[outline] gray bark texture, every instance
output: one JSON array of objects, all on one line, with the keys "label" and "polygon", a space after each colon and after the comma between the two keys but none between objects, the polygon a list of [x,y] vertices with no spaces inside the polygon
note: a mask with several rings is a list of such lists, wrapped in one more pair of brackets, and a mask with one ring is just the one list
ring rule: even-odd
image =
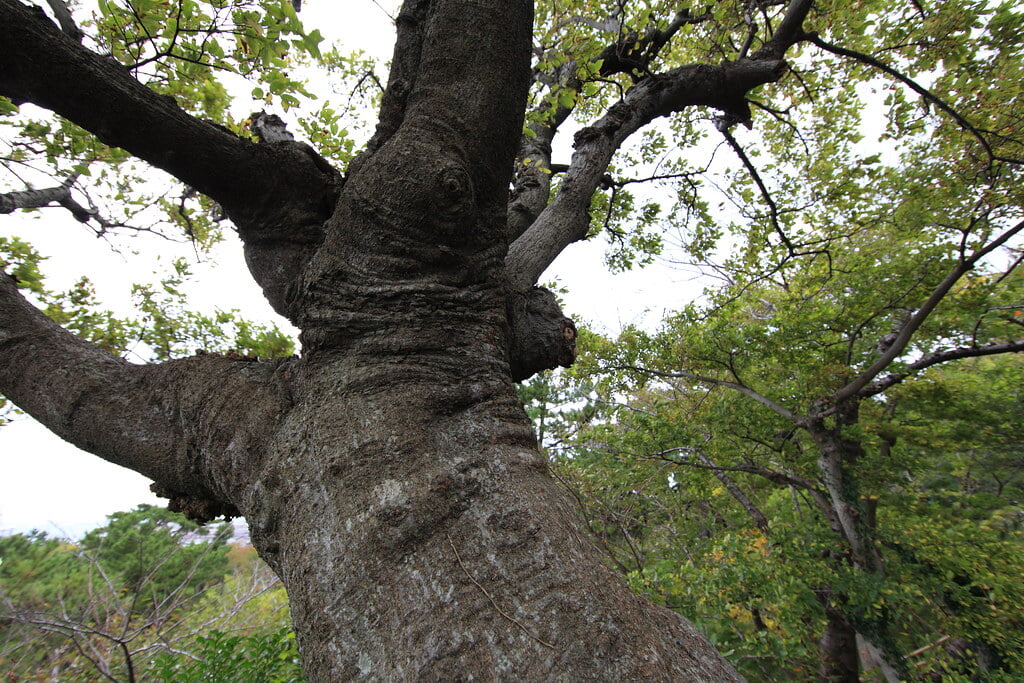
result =
[{"label": "gray bark texture", "polygon": [[[184,113],[173,101],[142,86],[119,64],[88,51],[37,9],[16,0],[0,0],[0,95],[50,109],[216,199],[239,229],[251,273],[275,309],[301,328],[302,357],[261,362],[206,354],[150,367],[126,364],[58,327],[21,297],[12,278],[0,272],[0,392],[63,438],[94,454],[154,478],[154,489],[196,520],[244,514],[256,547],[287,587],[304,666],[311,680],[737,680],[737,674],[687,621],[632,594],[588,541],[566,496],[552,478],[515,392],[514,381],[574,360],[576,330],[550,294],[533,286],[544,267],[580,233],[588,201],[617,145],[651,119],[694,104],[736,109],[747,90],[782,75],[782,54],[796,34],[760,57],[712,66],[691,65],[637,85],[609,115],[578,136],[576,155],[558,197],[545,209],[521,182],[520,205],[509,220],[510,189],[530,77],[532,3],[528,0],[406,0],[400,15],[393,67],[375,136],[343,177],[309,147],[289,140],[252,142]],[[810,3],[793,0],[789,25],[805,16]]]}]

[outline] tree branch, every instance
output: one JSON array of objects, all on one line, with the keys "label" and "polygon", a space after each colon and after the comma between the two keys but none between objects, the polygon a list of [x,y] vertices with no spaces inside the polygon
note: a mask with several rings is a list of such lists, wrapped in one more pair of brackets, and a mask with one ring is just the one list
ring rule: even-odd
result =
[{"label": "tree branch", "polygon": [[790,0],[786,13],[780,23],[776,28],[770,40],[751,57],[755,59],[782,59],[786,51],[794,44],[804,39],[803,24],[814,3],[813,0]]},{"label": "tree branch", "polygon": [[1010,353],[1019,353],[1024,352],[1024,338],[1008,342],[987,344],[982,346],[966,347],[945,350],[931,354],[907,365],[905,369],[888,375],[866,386],[857,395],[865,398],[879,394],[892,386],[901,382],[908,377],[926,368],[946,362],[967,358]]},{"label": "tree branch", "polygon": [[287,316],[290,312],[285,291],[288,278],[294,279],[322,239],[322,224],[333,211],[341,176],[307,146],[298,144],[256,145],[215,124],[195,118],[181,109],[171,97],[157,94],[140,83],[120,63],[88,51],[60,32],[44,14],[15,0],[0,0],[0,93],[16,103],[30,102],[57,113],[96,135],[103,143],[124,149],[219,202],[236,225],[245,244],[251,270],[275,309]]},{"label": "tree branch", "polygon": [[0,214],[8,214],[18,210],[23,210],[41,208],[56,204],[63,206],[68,209],[79,222],[86,222],[92,217],[92,213],[80,205],[71,198],[70,189],[76,178],[71,177],[59,186],[41,189],[31,189],[0,194]]},{"label": "tree branch", "polygon": [[739,392],[760,403],[779,415],[797,424],[800,423],[801,417],[752,389],[740,383],[708,377],[684,371],[665,372],[633,366],[608,366],[613,370],[624,370],[664,378],[687,379],[699,382],[731,389]]},{"label": "tree branch", "polygon": [[760,191],[762,197],[769,208],[769,219],[775,231],[786,248],[790,257],[797,255],[796,248],[783,229],[779,221],[779,211],[776,203],[753,163],[732,134],[729,126],[722,124],[720,131],[729,145],[741,161]]},{"label": "tree branch", "polygon": [[[557,98],[552,101],[545,98],[533,113],[541,121],[528,125],[529,134],[524,135],[517,163],[515,182],[509,206],[509,243],[514,242],[536,219],[550,199],[551,176],[554,169],[551,163],[551,145],[558,128],[571,114],[573,107],[565,106]],[[676,13],[665,30],[652,23],[640,39],[633,33],[623,36],[621,22],[611,21],[620,38],[604,49],[591,63],[601,63],[599,75],[605,77],[621,72],[633,75],[640,70],[645,78],[650,76],[650,65],[664,47],[684,25],[704,22],[712,17],[710,12],[694,16],[686,8]],[[578,65],[575,60],[569,60],[558,67],[553,74],[542,74],[536,79],[549,85],[552,95],[563,89],[581,90],[583,82],[576,72]],[[573,17],[566,23],[579,22],[599,28],[597,23],[582,17]]]},{"label": "tree branch", "polygon": [[950,105],[923,86],[897,70],[872,56],[828,43],[815,32],[803,34],[802,39],[832,54],[849,58],[871,66],[891,76],[904,84],[951,117],[961,128],[975,138],[983,148],[990,161],[1000,161],[1017,164],[1024,164],[1024,160],[997,155],[980,130],[971,123]]},{"label": "tree branch", "polygon": [[398,16],[395,20],[397,33],[388,82],[382,98],[378,123],[373,136],[366,147],[350,165],[350,172],[354,172],[386,142],[395,134],[404,119],[409,96],[414,87],[419,69],[426,18],[430,2],[426,0],[409,0],[403,3]]},{"label": "tree branch", "polygon": [[607,47],[598,55],[597,60],[601,62],[600,75],[606,77],[619,73],[629,74],[635,80],[651,75],[650,70],[651,63],[657,58],[660,52],[682,27],[688,24],[696,24],[710,20],[712,16],[710,10],[698,15],[692,15],[689,9],[684,8],[676,13],[665,29],[659,29],[653,22],[640,37],[634,30],[623,34],[621,21],[617,30],[619,37],[617,41]]},{"label": "tree branch", "polygon": [[892,343],[873,364],[836,392],[831,398],[832,405],[837,405],[857,395],[897,358],[903,353],[915,333],[958,281],[983,258],[1004,244],[1024,229],[1023,220],[965,258],[961,258],[955,266],[932,292],[922,305],[901,327]]},{"label": "tree branch", "polygon": [[[506,272],[514,287],[524,290],[533,284],[566,246],[587,236],[589,225],[588,210],[591,198],[617,149],[631,134],[660,116],[665,116],[691,106],[709,106],[719,109],[733,122],[750,122],[750,111],[745,99],[746,93],[758,86],[778,80],[788,68],[782,57],[792,44],[804,38],[802,26],[814,0],[791,0],[783,19],[769,41],[751,57],[715,65],[687,65],[639,80],[595,125],[579,131],[574,142],[575,153],[558,194],[524,233],[511,245],[506,261]],[[663,35],[651,35],[651,45],[659,50],[681,26],[699,18],[680,11]]]},{"label": "tree branch", "polygon": [[[508,242],[512,243],[535,221],[550,199],[551,178],[553,171],[551,157],[553,140],[559,128],[572,112],[572,107],[563,106],[557,98],[553,101],[543,101],[532,114],[540,120],[527,125],[531,134],[523,136],[515,168],[513,189],[510,198],[508,213]],[[556,74],[551,88],[553,92],[562,88],[579,89],[582,83],[571,73],[576,67],[575,62],[569,62]]]},{"label": "tree branch", "polygon": [[268,191],[278,200],[286,199],[279,187],[283,178],[292,175],[325,191],[332,180],[308,158],[282,152],[284,148],[261,148],[221,127],[188,115],[171,98],[153,92],[133,78],[124,67],[113,60],[95,54],[68,40],[41,12],[13,0],[0,0],[0,41],[6,47],[0,55],[0,92],[17,103],[29,102],[56,112],[95,134],[105,144],[123,148],[213,198],[236,214],[255,213],[240,206]]},{"label": "tree branch", "polygon": [[697,452],[696,457],[709,468],[735,500],[741,504],[763,535],[767,537],[770,532],[769,524],[766,517],[727,473],[720,468],[707,456]]},{"label": "tree branch", "polygon": [[591,198],[617,149],[630,135],[655,119],[692,106],[711,106],[730,113],[749,112],[743,98],[750,89],[779,79],[787,68],[782,60],[742,60],[718,65],[689,65],[643,80],[628,90],[621,101],[612,106],[606,115],[593,125],[578,132],[575,138],[572,161],[557,195],[525,233],[511,245],[506,261],[507,275],[516,288],[524,290],[536,282],[545,269],[566,246],[586,236],[589,225],[588,210]]},{"label": "tree branch", "polygon": [[[820,492],[816,484],[809,480],[790,474],[751,464],[725,466],[706,462],[698,457],[699,462],[695,461],[688,456],[694,452],[690,449],[684,448],[673,448],[644,457],[660,459],[678,465],[722,472],[740,472],[758,475],[774,483],[784,485],[811,492]],[[671,457],[673,453],[681,453],[688,457],[677,459]]]},{"label": "tree branch", "polygon": [[[0,270],[0,392],[64,440],[116,464],[127,467],[155,480],[159,492],[195,519],[209,519],[222,514],[237,516],[239,503],[250,483],[241,480],[243,468],[231,465],[231,459],[259,457],[262,441],[291,404],[280,380],[280,362],[258,363],[205,354],[160,365],[135,366],[68,332],[42,314],[18,293],[13,279]],[[227,460],[213,468],[212,458]]]},{"label": "tree branch", "polygon": [[47,3],[53,12],[62,31],[77,43],[81,43],[83,39],[84,34],[74,21],[67,5],[63,0],[47,0]]}]

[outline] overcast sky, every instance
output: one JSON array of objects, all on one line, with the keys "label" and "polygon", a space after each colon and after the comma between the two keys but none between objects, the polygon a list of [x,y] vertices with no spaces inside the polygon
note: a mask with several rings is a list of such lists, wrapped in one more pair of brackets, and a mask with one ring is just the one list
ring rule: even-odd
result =
[{"label": "overcast sky", "polygon": [[[109,464],[58,439],[28,417],[20,417],[0,430],[0,534],[38,529],[74,537],[102,523],[107,515],[145,502],[163,504],[148,491],[149,480],[129,470]],[[103,303],[122,314],[131,309],[130,289],[132,282],[152,278],[151,272],[165,270],[176,253],[165,242],[150,238],[120,242],[139,254],[115,251],[56,207],[29,216],[0,216],[0,236],[19,236],[31,242],[48,259],[45,268],[50,289],[66,289],[84,274],[91,277]],[[565,298],[567,313],[603,332],[612,334],[628,323],[654,324],[665,310],[683,305],[699,286],[684,273],[656,267],[612,277],[602,265],[604,244],[574,244],[560,257],[542,280],[556,280],[569,291]],[[393,41],[393,26],[387,14],[396,12],[397,0],[305,0],[301,15],[308,28],[318,28],[328,39],[388,59]],[[216,252],[216,263],[197,264],[197,303],[205,307],[237,308],[252,319],[272,320],[273,315],[246,271],[237,243],[231,239]]]}]

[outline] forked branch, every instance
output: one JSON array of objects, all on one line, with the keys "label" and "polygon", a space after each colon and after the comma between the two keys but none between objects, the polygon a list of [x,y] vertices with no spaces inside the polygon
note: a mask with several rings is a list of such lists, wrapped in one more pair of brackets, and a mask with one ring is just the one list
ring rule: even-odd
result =
[{"label": "forked branch", "polygon": [[834,407],[859,394],[904,351],[915,333],[944,299],[956,283],[982,259],[1006,243],[1024,229],[1024,221],[1021,221],[967,256],[960,259],[943,280],[935,288],[922,305],[901,327],[892,343],[876,361],[833,395],[830,402]]},{"label": "forked branch", "polygon": [[[524,291],[536,282],[543,272],[567,245],[586,237],[589,227],[589,204],[616,151],[629,136],[659,117],[666,116],[692,106],[707,106],[716,108],[735,121],[749,121],[750,111],[745,99],[747,93],[755,87],[778,80],[788,68],[782,58],[789,47],[801,38],[803,24],[813,0],[792,0],[783,19],[771,40],[752,57],[715,65],[691,64],[639,80],[597,122],[576,134],[572,161],[557,194],[526,231],[511,244],[506,260],[506,272],[513,287]],[[677,31],[687,20],[677,16],[672,25]]]}]

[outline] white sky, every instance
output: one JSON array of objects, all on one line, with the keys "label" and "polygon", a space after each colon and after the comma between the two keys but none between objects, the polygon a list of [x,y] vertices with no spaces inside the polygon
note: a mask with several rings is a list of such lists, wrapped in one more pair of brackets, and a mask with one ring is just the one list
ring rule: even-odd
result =
[{"label": "white sky", "polygon": [[[133,472],[107,463],[64,442],[26,416],[0,429],[0,534],[38,529],[74,537],[102,523],[107,515],[144,503],[165,504],[148,491],[149,480]],[[48,259],[45,264],[50,289],[66,289],[84,274],[92,279],[102,302],[123,314],[130,308],[130,284],[151,277],[150,272],[165,269],[175,255],[165,241],[149,238],[121,242],[141,255],[118,254],[57,207],[28,216],[0,216],[0,236],[17,235],[31,242]],[[604,243],[572,245],[541,280],[555,280],[569,291],[564,298],[568,314],[600,331],[614,333],[628,323],[654,324],[665,310],[680,307],[700,289],[685,273],[655,267],[613,276],[603,266]],[[385,11],[394,14],[397,0],[349,0],[343,4],[331,0],[305,0],[301,15],[307,28],[317,28],[329,39],[387,60],[393,44],[393,27]],[[270,320],[274,317],[245,268],[237,241],[230,239],[216,251],[217,263],[194,266],[197,275],[196,302],[202,308],[240,309],[249,319]],[[186,247],[179,255],[190,255]]]}]

